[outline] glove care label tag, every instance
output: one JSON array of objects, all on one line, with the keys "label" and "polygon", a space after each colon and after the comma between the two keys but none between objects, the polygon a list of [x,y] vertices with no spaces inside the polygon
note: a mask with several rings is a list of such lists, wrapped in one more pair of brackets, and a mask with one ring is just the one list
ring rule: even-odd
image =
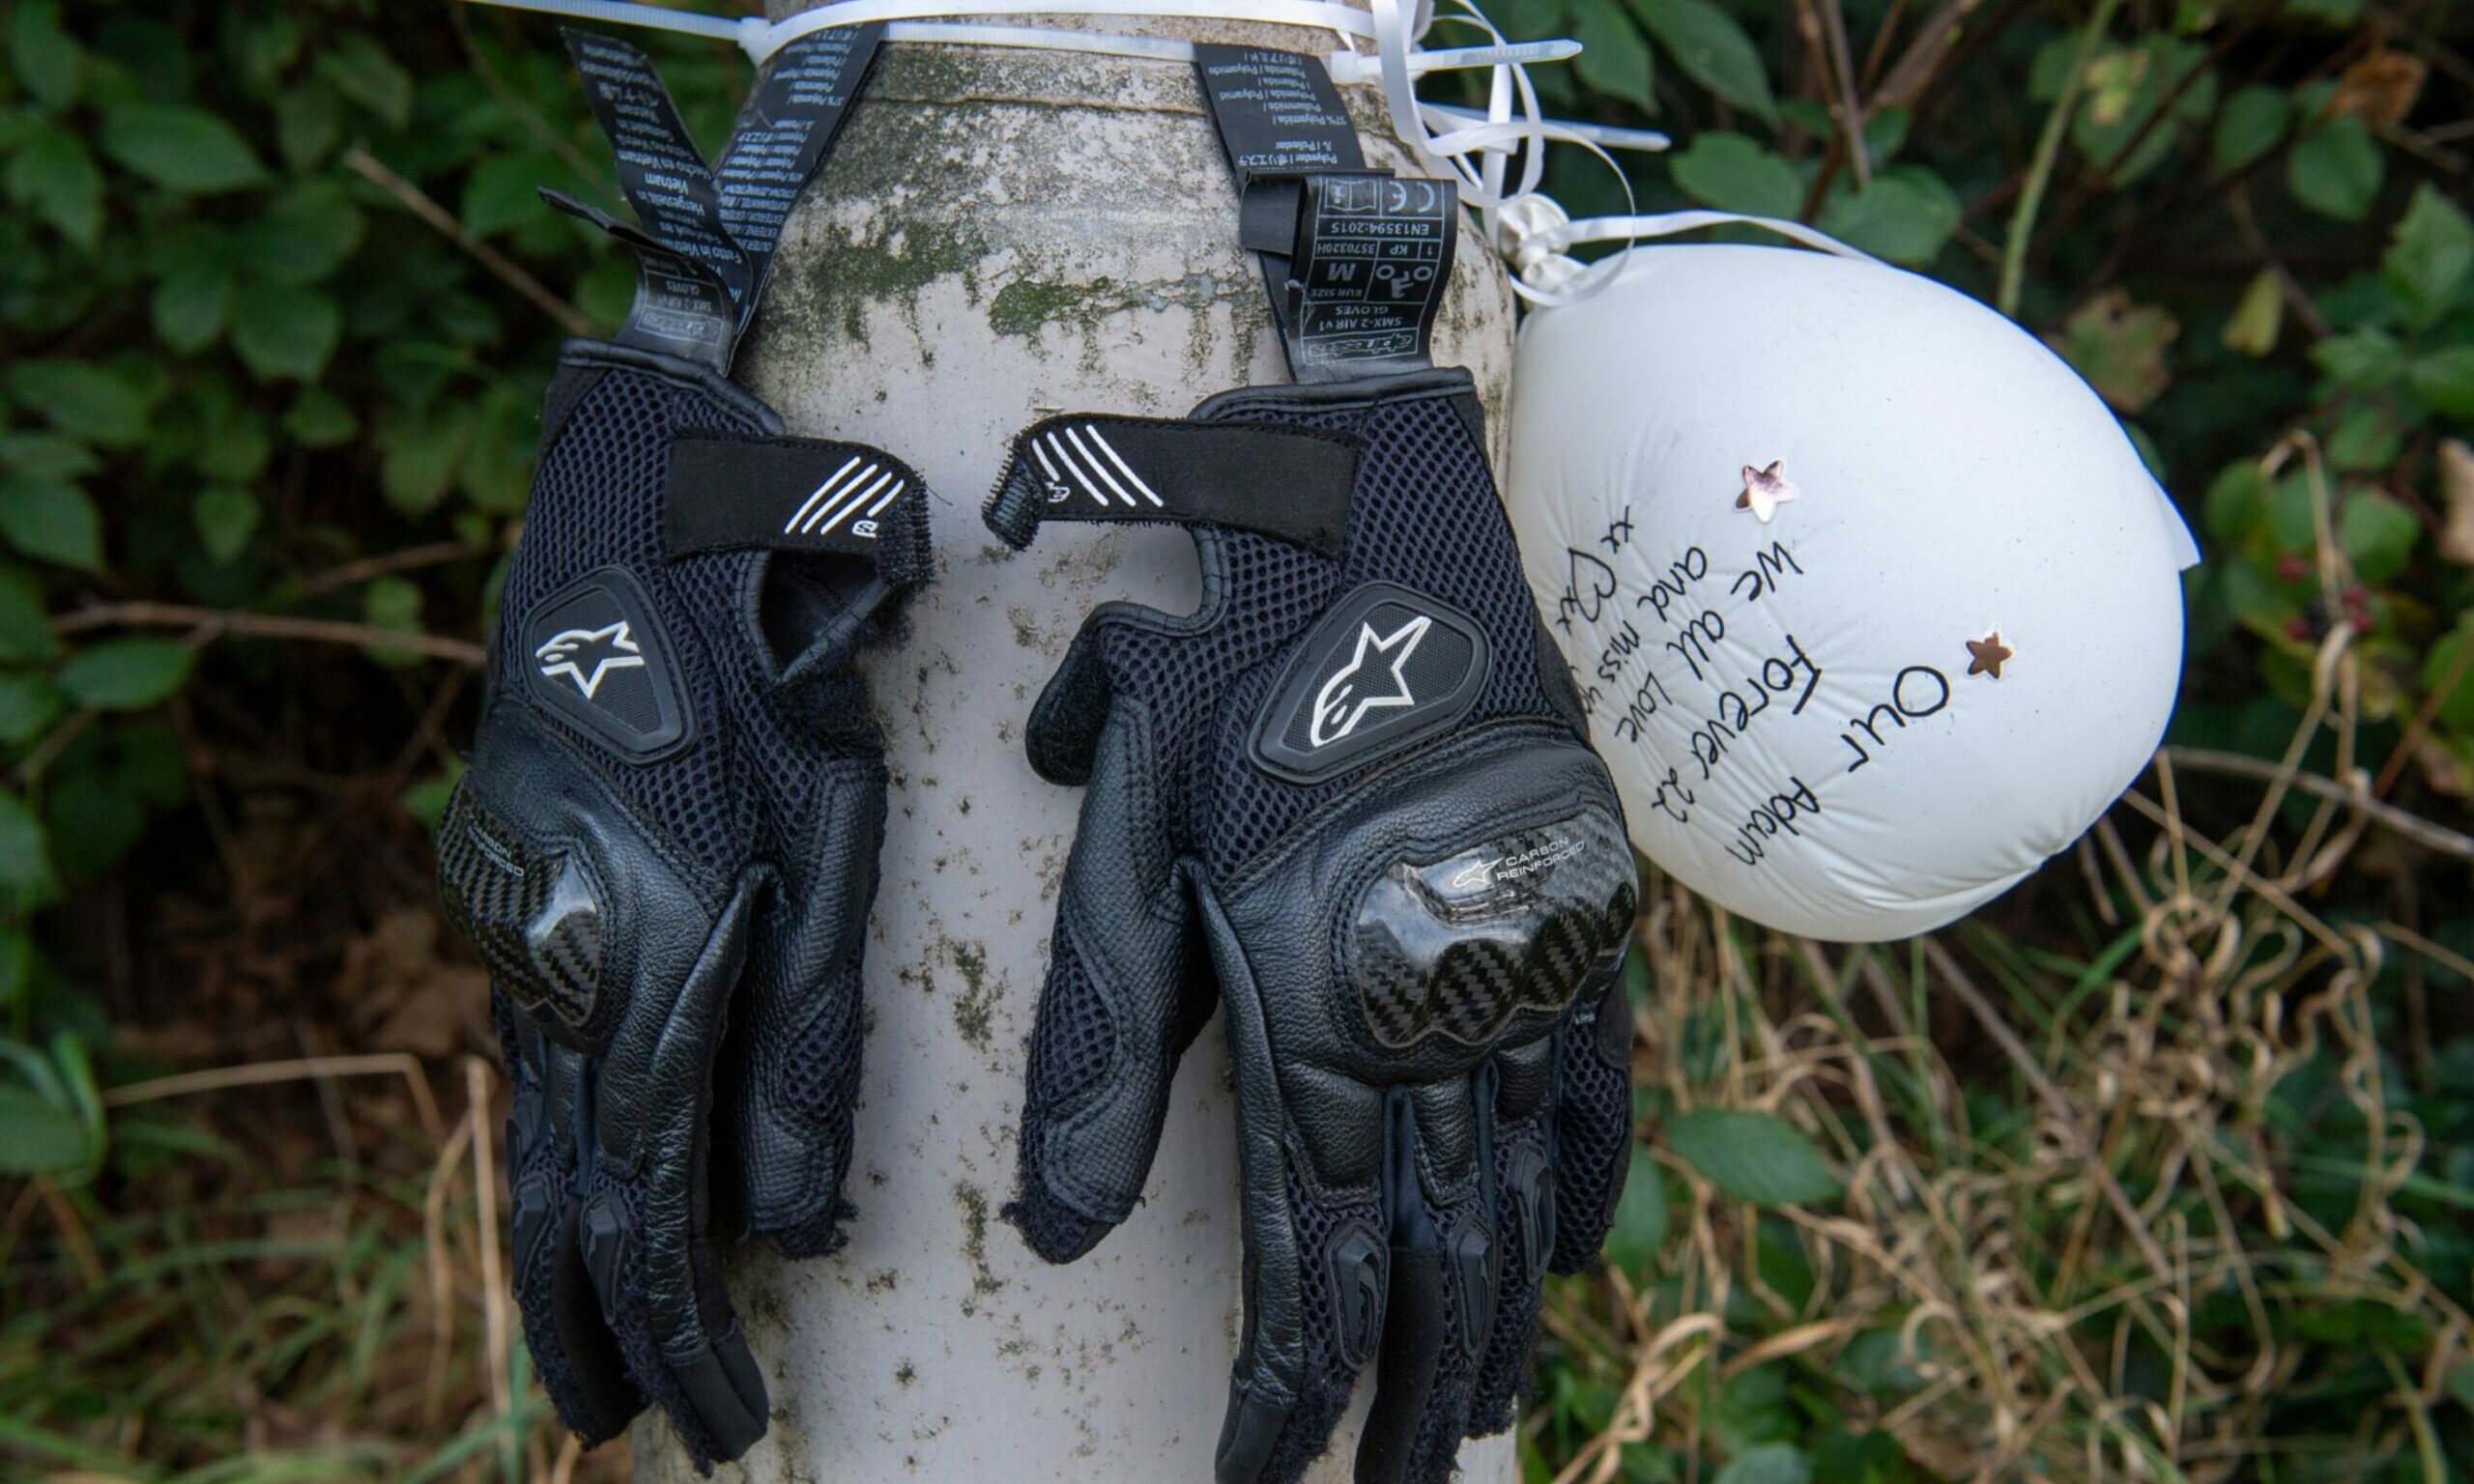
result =
[{"label": "glove care label tag", "polygon": [[1204,99],[1241,189],[1241,245],[1262,255],[1266,281],[1294,378],[1301,384],[1333,382],[1427,367],[1430,328],[1452,265],[1456,189],[1452,182],[1401,181],[1366,168],[1355,128],[1320,58],[1242,44],[1196,43],[1195,64]]},{"label": "glove care label tag", "polygon": [[585,87],[588,103],[613,147],[621,190],[646,229],[673,252],[705,266],[735,296],[745,288],[750,265],[724,227],[717,183],[689,136],[665,87],[647,55],[627,43],[569,28],[562,33]]},{"label": "glove care label tag", "polygon": [[[1366,164],[1353,126],[1324,65],[1314,56],[1246,45],[1195,42],[1196,70],[1207,107],[1242,190],[1249,191],[1276,177],[1292,178],[1318,171],[1358,171]],[[1288,243],[1280,236],[1258,245],[1250,236],[1247,246],[1280,252]]]},{"label": "glove care label tag", "polygon": [[823,157],[878,46],[880,24],[817,32],[789,43],[768,59],[721,156],[719,169],[707,168],[647,55],[625,42],[576,29],[562,31],[594,116],[613,146],[621,190],[642,225],[635,227],[546,189],[553,204],[601,225],[637,251],[640,269],[637,298],[616,342],[689,358],[725,372],[760,293],[782,227],[795,199]]},{"label": "glove care label tag", "polygon": [[1428,339],[1453,265],[1457,199],[1454,182],[1357,175],[1314,175],[1307,178],[1290,263],[1288,334],[1292,371],[1300,383],[1327,382],[1426,368],[1431,364]]},{"label": "glove care label tag", "polygon": [[791,42],[767,59],[716,164],[721,225],[752,264],[751,284],[741,295],[741,328],[762,288],[781,231],[795,201],[823,159],[875,56],[883,29],[881,22],[816,31]]}]

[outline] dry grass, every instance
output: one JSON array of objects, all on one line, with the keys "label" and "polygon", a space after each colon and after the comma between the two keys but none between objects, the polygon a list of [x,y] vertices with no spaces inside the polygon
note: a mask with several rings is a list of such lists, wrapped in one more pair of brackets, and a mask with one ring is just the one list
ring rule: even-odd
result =
[{"label": "dry grass", "polygon": [[[2474,1194],[2436,1178],[2396,1058],[2430,1059],[2427,966],[2474,979],[2474,967],[2400,919],[2323,915],[2317,905],[2347,869],[2408,877],[2464,838],[2379,803],[2354,751],[2363,675],[2343,624],[2319,647],[2312,706],[2280,767],[2245,769],[2248,815],[2214,836],[2201,829],[2171,750],[2077,851],[2086,954],[2072,957],[1970,924],[1911,945],[1844,950],[1745,929],[1666,883],[1642,929],[1654,987],[1639,1010],[1642,1075],[1665,1116],[1711,1103],[1769,1110],[1805,1131],[1846,1171],[1843,1202],[1756,1213],[1670,1154],[1658,1155],[1680,1198],[1654,1271],[1570,1284],[1548,1312],[1560,1362],[1616,1393],[1606,1415],[1559,1448],[1555,1411],[1532,1414],[1535,1453],[1559,1483],[1714,1473],[1731,1377],[1778,1365],[1845,1413],[1847,1432],[1886,1429],[1913,1464],[1949,1479],[2450,1478],[2437,1414],[2469,1344],[2467,1307],[2431,1275],[2433,1236],[2405,1208],[2459,1212]],[[1884,1340],[1910,1374],[1886,1387],[1851,1382]],[[2326,778],[2300,771],[2315,744],[2336,759]],[[1786,1252],[1803,1294],[1768,1281]]]}]

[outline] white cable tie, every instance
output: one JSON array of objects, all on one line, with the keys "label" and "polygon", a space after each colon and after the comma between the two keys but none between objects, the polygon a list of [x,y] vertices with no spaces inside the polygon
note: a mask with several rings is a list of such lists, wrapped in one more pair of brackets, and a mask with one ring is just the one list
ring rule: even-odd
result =
[{"label": "white cable tie", "polygon": [[[1588,122],[1547,118],[1539,120],[1549,129],[1551,136],[1572,142],[1586,141],[1608,149],[1644,153],[1660,153],[1672,148],[1671,136],[1659,131],[1625,128]],[[1483,123],[1490,122],[1488,111],[1460,105],[1422,102],[1424,112]]]}]

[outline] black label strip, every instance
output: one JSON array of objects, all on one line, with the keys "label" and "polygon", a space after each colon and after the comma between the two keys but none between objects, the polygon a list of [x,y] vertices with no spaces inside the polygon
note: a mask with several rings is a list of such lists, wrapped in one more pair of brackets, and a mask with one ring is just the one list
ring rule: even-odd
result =
[{"label": "black label strip", "polygon": [[572,28],[562,30],[593,114],[613,147],[621,189],[642,225],[627,224],[560,193],[544,190],[551,203],[602,226],[637,251],[639,293],[616,343],[683,357],[725,371],[761,293],[784,223],[795,200],[824,157],[877,50],[882,25],[821,30],[794,40],[766,60],[715,169],[706,167],[647,55],[624,41]]},{"label": "black label strip", "polygon": [[1294,176],[1318,171],[1352,171],[1366,168],[1361,147],[1335,84],[1318,57],[1253,46],[1197,42],[1194,45],[1204,99],[1242,187],[1268,174]]},{"label": "black label strip", "polygon": [[1292,371],[1300,383],[1344,380],[1428,367],[1430,332],[1453,267],[1457,209],[1456,182],[1320,174],[1306,178],[1288,282],[1293,324],[1289,338]]},{"label": "black label strip", "polygon": [[621,190],[647,231],[676,253],[705,265],[737,297],[750,279],[749,264],[724,226],[719,191],[712,174],[693,143],[660,77],[645,53],[625,42],[571,28],[561,30],[585,87],[588,103],[613,146]]},{"label": "black label strip", "polygon": [[783,226],[796,199],[822,161],[877,53],[883,30],[881,22],[821,30],[794,39],[766,60],[716,165],[721,226],[752,263],[751,283],[740,295],[741,329],[761,294]]},{"label": "black label strip", "polygon": [[1426,367],[1430,330],[1452,265],[1456,190],[1452,182],[1396,181],[1386,171],[1370,171],[1337,87],[1319,57],[1255,46],[1196,43],[1196,69],[1203,96],[1241,191],[1240,243],[1259,254],[1292,374],[1299,383],[1332,382]]}]

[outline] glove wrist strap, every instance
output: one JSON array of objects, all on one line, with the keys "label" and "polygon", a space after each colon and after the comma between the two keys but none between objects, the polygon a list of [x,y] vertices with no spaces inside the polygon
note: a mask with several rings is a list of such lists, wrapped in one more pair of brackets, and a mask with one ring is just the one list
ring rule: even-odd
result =
[{"label": "glove wrist strap", "polygon": [[710,551],[759,549],[806,554],[830,553],[868,559],[884,584],[901,587],[931,575],[923,482],[907,465],[879,449],[856,442],[778,436],[759,437],[702,429],[681,432],[672,440],[664,492],[666,552],[671,560]]},{"label": "glove wrist strap", "polygon": [[1068,414],[1043,420],[1017,434],[1011,458],[984,513],[991,530],[1017,550],[1029,546],[1043,521],[1168,523],[1252,530],[1338,559],[1341,555],[1361,445],[1354,437],[1304,427]]}]

